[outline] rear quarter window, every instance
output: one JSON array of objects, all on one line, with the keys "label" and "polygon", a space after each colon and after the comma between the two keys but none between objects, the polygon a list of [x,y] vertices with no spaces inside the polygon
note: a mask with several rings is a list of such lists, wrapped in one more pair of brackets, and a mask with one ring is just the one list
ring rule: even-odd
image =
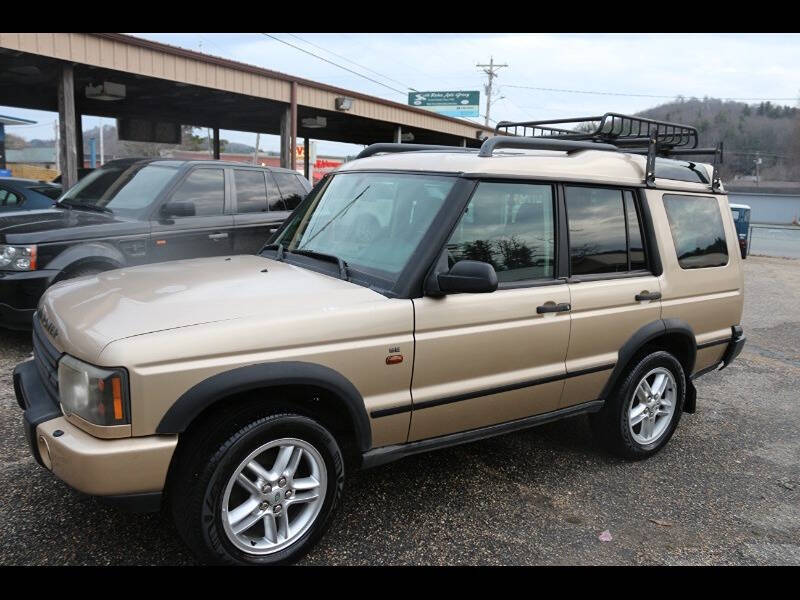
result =
[{"label": "rear quarter window", "polygon": [[662,196],[679,264],[682,269],[692,269],[725,266],[728,262],[728,249],[719,204],[716,198],[696,196],[666,194]]}]

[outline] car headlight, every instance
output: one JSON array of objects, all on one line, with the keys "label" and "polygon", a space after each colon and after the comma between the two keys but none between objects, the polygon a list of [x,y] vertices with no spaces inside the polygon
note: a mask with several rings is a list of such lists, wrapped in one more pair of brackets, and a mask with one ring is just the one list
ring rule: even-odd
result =
[{"label": "car headlight", "polygon": [[130,424],[130,416],[127,372],[123,369],[103,369],[83,362],[69,355],[64,355],[59,361],[58,372],[60,400],[65,414],[75,414],[91,423],[103,426]]},{"label": "car headlight", "polygon": [[36,269],[37,249],[35,245],[20,246],[0,244],[0,270],[23,271],[32,271]]}]

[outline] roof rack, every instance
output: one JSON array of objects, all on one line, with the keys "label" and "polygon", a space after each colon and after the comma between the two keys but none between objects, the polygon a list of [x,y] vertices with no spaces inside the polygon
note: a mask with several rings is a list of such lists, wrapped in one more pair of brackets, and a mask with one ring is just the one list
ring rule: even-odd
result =
[{"label": "roof rack", "polygon": [[[647,156],[645,182],[648,187],[655,187],[655,157],[667,158],[680,155],[695,156],[713,156],[712,191],[719,191],[721,185],[719,167],[723,160],[723,145],[720,141],[714,148],[698,148],[698,130],[692,126],[614,113],[607,113],[600,116],[550,120],[517,122],[501,121],[496,128],[497,135],[484,141],[478,153],[479,157],[491,157],[495,151],[504,148],[562,151],[570,153],[583,150],[620,151]],[[387,143],[377,143],[367,147],[357,155],[357,160],[381,153],[414,152],[424,151],[475,152],[475,149],[457,146]],[[554,125],[573,125],[573,130]]]},{"label": "roof rack", "polygon": [[[721,142],[713,148],[697,148],[698,134],[696,127],[669,122],[608,112],[601,116],[583,117],[549,120],[514,122],[502,121],[497,124],[496,133],[522,137],[533,142],[549,139],[596,144],[593,148],[599,150],[609,150],[605,146],[612,145],[617,149],[647,156],[645,184],[651,187],[655,185],[655,158],[680,155],[713,156],[712,191],[718,191],[720,187],[718,167],[723,161],[723,147]],[[531,143],[524,147],[535,148],[535,144]],[[565,129],[564,125],[573,127]]]}]

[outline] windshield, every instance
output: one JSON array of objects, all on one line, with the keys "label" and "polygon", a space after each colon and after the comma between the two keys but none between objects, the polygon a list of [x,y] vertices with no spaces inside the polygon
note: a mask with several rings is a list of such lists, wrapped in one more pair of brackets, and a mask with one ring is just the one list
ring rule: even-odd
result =
[{"label": "windshield", "polygon": [[177,167],[169,164],[159,163],[129,163],[115,164],[111,163],[92,172],[70,189],[60,198],[59,203],[74,207],[93,207],[124,216],[139,216],[153,203],[166,185],[178,172]]},{"label": "windshield", "polygon": [[379,279],[386,288],[393,287],[443,204],[456,179],[452,177],[414,174],[371,173],[344,173],[336,175],[304,205],[295,212],[274,245],[281,244],[286,253],[314,251],[344,260],[348,268]]}]

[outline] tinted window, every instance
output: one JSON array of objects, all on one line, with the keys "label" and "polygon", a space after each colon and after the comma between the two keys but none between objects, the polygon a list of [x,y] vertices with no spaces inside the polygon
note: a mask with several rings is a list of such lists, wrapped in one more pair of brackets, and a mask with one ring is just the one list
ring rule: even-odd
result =
[{"label": "tinted window", "polygon": [[498,281],[505,282],[553,277],[554,253],[554,229],[552,188],[547,185],[515,184],[482,182],[474,194],[447,245],[450,266],[460,260],[476,260],[492,264],[497,273]]},{"label": "tinted window", "polygon": [[277,184],[286,205],[286,210],[293,210],[300,203],[307,193],[304,187],[302,187],[296,176],[292,173],[275,172],[274,175]]},{"label": "tinted window", "polygon": [[646,269],[646,261],[642,239],[641,224],[637,214],[637,209],[633,195],[630,191],[625,191],[624,194],[628,232],[630,263],[629,270],[635,270]]},{"label": "tinted window", "polygon": [[308,180],[303,177],[299,175],[296,176],[296,177],[301,188],[307,193],[311,188],[310,182],[308,182]]},{"label": "tinted window", "polygon": [[234,169],[237,203],[237,212],[241,213],[262,212],[267,211],[267,201],[265,180],[263,171]]},{"label": "tinted window", "polygon": [[567,215],[569,226],[571,274],[576,275],[628,271],[626,226],[622,191],[613,189],[566,186]]},{"label": "tinted window", "polygon": [[276,183],[275,182],[272,174],[268,172],[266,175],[268,194],[267,192],[269,211],[283,211],[287,210]]},{"label": "tinted window", "polygon": [[190,201],[194,203],[196,216],[204,216],[221,215],[224,211],[224,173],[222,169],[208,169],[203,168],[193,170],[189,175],[179,186],[172,196],[171,201]]},{"label": "tinted window", "polygon": [[684,269],[724,266],[728,261],[728,255],[726,239],[718,201],[717,198],[667,194],[663,199],[679,264]]},{"label": "tinted window", "polygon": [[692,182],[709,183],[703,167],[690,162],[673,160],[661,158],[657,158],[655,164],[655,176],[658,178]]},{"label": "tinted window", "polygon": [[21,203],[18,195],[10,191],[4,189],[0,189],[0,206],[15,206]]},{"label": "tinted window", "polygon": [[54,200],[58,199],[62,192],[61,188],[54,186],[44,186],[40,187],[34,187],[28,188],[48,197]]}]

